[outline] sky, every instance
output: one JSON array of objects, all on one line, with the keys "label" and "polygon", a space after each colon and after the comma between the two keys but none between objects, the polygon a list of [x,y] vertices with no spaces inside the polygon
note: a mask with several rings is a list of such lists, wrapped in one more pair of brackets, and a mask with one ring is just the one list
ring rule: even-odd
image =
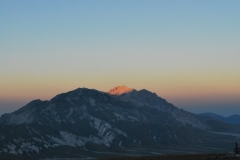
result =
[{"label": "sky", "polygon": [[139,90],[146,89],[157,94],[171,103],[178,107],[194,113],[211,112],[226,116],[240,113],[240,0],[234,0],[124,0],[60,0],[56,1],[52,0],[0,0],[0,114],[9,113],[25,105],[34,99],[49,100],[57,94],[65,92],[81,87],[92,88],[102,91],[107,91],[116,86],[123,85]]}]

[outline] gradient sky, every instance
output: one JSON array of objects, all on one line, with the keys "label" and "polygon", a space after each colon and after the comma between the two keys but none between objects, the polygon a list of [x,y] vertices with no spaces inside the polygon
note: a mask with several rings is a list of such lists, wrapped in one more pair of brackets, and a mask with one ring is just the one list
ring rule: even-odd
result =
[{"label": "gradient sky", "polygon": [[138,90],[144,88],[156,93],[161,97],[178,107],[195,113],[206,112],[212,112],[223,115],[240,114],[240,0],[121,0],[64,0],[20,0],[0,0],[0,114],[11,112],[21,107],[33,99],[49,100],[57,94],[81,87],[94,88],[105,92],[118,85],[124,85]]}]

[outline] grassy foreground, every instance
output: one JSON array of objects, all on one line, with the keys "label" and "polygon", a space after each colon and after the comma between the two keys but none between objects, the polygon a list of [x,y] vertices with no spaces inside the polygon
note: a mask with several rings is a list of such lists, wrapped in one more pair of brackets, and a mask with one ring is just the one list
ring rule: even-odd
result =
[{"label": "grassy foreground", "polygon": [[227,155],[223,153],[221,154],[217,153],[219,154],[197,154],[179,155],[165,155],[151,156],[133,157],[127,157],[113,158],[109,158],[99,159],[102,160],[218,160],[227,158],[228,159],[235,159],[237,158],[224,157]]}]

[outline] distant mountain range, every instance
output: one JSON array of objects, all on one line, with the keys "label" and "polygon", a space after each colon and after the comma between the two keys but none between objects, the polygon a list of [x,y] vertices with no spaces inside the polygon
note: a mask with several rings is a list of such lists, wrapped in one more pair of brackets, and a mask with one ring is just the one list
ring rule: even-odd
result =
[{"label": "distant mountain range", "polygon": [[108,92],[103,92],[93,89],[81,88],[65,93],[60,94],[48,101],[34,100],[18,110],[9,114],[5,114],[0,117],[0,156],[11,154],[19,156],[35,158],[62,158],[66,157],[71,158],[93,158],[123,156],[163,154],[184,153],[217,152],[232,150],[234,142],[238,140],[240,131],[240,125],[227,124],[215,118],[204,115],[197,115],[178,108],[157,95],[145,89],[137,91],[137,90],[123,86],[119,86],[112,89]]},{"label": "distant mountain range", "polygon": [[210,117],[223,122],[231,124],[240,124],[240,115],[234,114],[236,115],[232,115],[228,117],[226,117],[216,114],[208,112],[204,113],[202,113],[198,115],[202,115]]}]

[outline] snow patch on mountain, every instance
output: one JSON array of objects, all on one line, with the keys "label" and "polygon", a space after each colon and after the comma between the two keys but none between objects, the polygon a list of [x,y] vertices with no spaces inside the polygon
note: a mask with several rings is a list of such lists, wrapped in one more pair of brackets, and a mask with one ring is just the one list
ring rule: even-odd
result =
[{"label": "snow patch on mountain", "polygon": [[61,137],[57,137],[51,136],[50,138],[56,143],[55,146],[64,145],[76,147],[76,146],[83,147],[84,147],[87,142],[89,142],[97,144],[102,144],[108,147],[112,146],[111,145],[110,143],[111,143],[114,137],[111,132],[106,133],[106,136],[104,138],[94,137],[96,136],[84,137],[75,135],[75,134],[63,131],[60,131],[60,133]]},{"label": "snow patch on mountain", "polygon": [[172,113],[172,114],[175,118],[177,120],[180,122],[185,125],[187,124],[197,128],[204,129],[204,130],[209,129],[209,125],[208,127],[207,125],[203,123],[191,113],[178,109],[175,109]]},{"label": "snow patch on mountain", "polygon": [[81,139],[81,138],[71,133],[61,131],[60,133],[62,137],[66,143],[67,145],[72,146],[84,146],[85,144]]},{"label": "snow patch on mountain", "polygon": [[127,117],[132,121],[139,121],[136,117],[130,116]]},{"label": "snow patch on mountain", "polygon": [[106,146],[110,146],[110,142],[111,144],[112,142],[115,137],[115,133],[112,131],[116,131],[115,132],[124,136],[127,137],[127,134],[122,131],[118,129],[113,128],[110,124],[99,119],[89,115],[88,116],[90,119],[91,120],[90,125],[96,129],[98,130],[98,136],[102,138],[104,142],[104,143]]},{"label": "snow patch on mountain", "polygon": [[126,118],[121,114],[115,113],[114,111],[114,114],[117,118],[119,120],[126,120]]},{"label": "snow patch on mountain", "polygon": [[118,129],[114,128],[113,130],[119,134],[124,136],[127,137],[129,136],[124,132]]}]

